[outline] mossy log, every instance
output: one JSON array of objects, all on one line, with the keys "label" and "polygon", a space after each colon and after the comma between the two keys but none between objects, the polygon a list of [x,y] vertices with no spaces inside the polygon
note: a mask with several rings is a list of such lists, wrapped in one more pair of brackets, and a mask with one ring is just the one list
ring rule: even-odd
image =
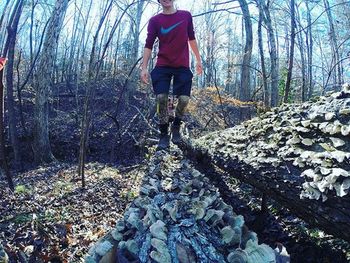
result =
[{"label": "mossy log", "polygon": [[211,163],[238,179],[255,187],[282,205],[314,227],[318,227],[328,233],[345,240],[350,241],[350,199],[349,195],[350,181],[350,97],[349,86],[345,86],[343,91],[321,98],[316,102],[309,102],[296,105],[284,105],[235,127],[222,131],[212,133],[192,141],[186,141],[180,146],[188,157],[204,164]]}]

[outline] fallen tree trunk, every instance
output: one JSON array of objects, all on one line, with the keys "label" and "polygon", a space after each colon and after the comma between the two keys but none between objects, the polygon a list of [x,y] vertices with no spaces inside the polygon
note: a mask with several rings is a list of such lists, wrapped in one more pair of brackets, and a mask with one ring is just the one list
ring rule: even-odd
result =
[{"label": "fallen tree trunk", "polygon": [[117,222],[115,228],[96,243],[88,252],[85,262],[113,262],[134,263],[159,262],[157,263],[192,262],[228,263],[233,262],[278,262],[282,257],[266,244],[258,244],[257,234],[251,231],[245,226],[243,216],[237,215],[232,208],[223,201],[217,188],[211,184],[207,178],[192,166],[190,162],[182,157],[180,149],[174,149],[170,153],[160,152],[156,153],[150,160],[148,164],[148,170],[143,177],[139,195],[127,208],[122,219]]},{"label": "fallen tree trunk", "polygon": [[180,147],[184,150],[187,157],[203,164],[211,163],[238,179],[255,187],[288,209],[294,214],[307,222],[313,227],[317,227],[335,236],[350,242],[350,198],[348,194],[350,183],[350,175],[349,170],[350,162],[350,94],[345,91],[322,99],[318,102],[284,106],[279,109],[230,129],[210,134],[196,140],[184,142]]}]

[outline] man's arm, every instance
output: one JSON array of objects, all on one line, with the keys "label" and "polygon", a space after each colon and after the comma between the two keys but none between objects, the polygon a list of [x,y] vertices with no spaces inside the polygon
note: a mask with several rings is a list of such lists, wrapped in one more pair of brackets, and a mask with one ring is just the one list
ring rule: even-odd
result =
[{"label": "man's arm", "polygon": [[144,48],[143,59],[141,67],[141,79],[144,83],[149,84],[149,73],[147,67],[148,69],[148,64],[150,59],[152,50],[148,48]]},{"label": "man's arm", "polygon": [[198,75],[201,75],[203,70],[202,64],[201,62],[201,58],[199,53],[198,46],[196,40],[196,39],[189,41],[190,46],[196,58],[196,71]]}]

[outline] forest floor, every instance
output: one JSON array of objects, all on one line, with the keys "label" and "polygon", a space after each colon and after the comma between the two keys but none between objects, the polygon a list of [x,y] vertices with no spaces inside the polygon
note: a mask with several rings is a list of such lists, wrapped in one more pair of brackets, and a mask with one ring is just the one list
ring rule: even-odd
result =
[{"label": "forest floor", "polygon": [[132,168],[116,168],[97,163],[90,163],[86,165],[86,189],[82,189],[80,180],[77,179],[77,166],[63,163],[58,163],[53,165],[32,170],[16,177],[17,186],[14,194],[7,191],[1,193],[0,204],[1,219],[0,224],[1,240],[6,240],[4,245],[12,262],[79,262],[86,253],[88,248],[108,231],[114,227],[116,222],[121,218],[127,204],[136,197],[144,169],[144,165]]},{"label": "forest floor", "polygon": [[[50,112],[51,138],[53,152],[59,161],[47,166],[35,167],[32,163],[30,146],[26,144],[26,134],[22,131],[25,166],[12,168],[17,187],[14,194],[7,189],[5,181],[0,181],[0,188],[5,190],[0,192],[0,239],[12,262],[82,262],[84,256],[92,244],[114,227],[115,223],[121,218],[126,207],[137,195],[148,160],[155,150],[155,144],[157,139],[154,100],[149,89],[145,89],[132,92],[118,88],[121,85],[109,80],[100,83],[96,93],[93,123],[91,127],[85,189],[81,188],[81,180],[77,176],[77,157],[79,138],[79,119],[82,103],[76,100],[68,88],[61,86],[53,100]],[[243,215],[249,228],[257,233],[260,241],[275,247],[277,242],[283,243],[291,255],[292,262],[348,262],[350,258],[350,248],[349,244],[315,229],[308,228],[307,224],[292,215],[283,208],[272,202],[269,203],[269,213],[261,215],[259,208],[261,201],[260,194],[250,187],[231,179],[229,189],[222,188],[221,194],[233,207],[237,214]],[[244,104],[225,96],[219,99],[216,88],[195,91],[189,109],[189,114],[186,118],[186,131],[194,138],[211,131],[233,126],[242,120],[255,116],[256,107],[252,104]],[[28,94],[24,103],[24,112],[31,112],[33,105],[33,98]],[[31,128],[31,118],[27,116],[27,129]],[[220,182],[212,178],[213,183],[220,186]],[[255,222],[265,222],[260,225]]]}]

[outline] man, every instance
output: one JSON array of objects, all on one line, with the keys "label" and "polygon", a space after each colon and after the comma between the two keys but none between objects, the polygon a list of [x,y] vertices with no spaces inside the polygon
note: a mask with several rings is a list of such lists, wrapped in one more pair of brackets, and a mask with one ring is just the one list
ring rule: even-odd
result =
[{"label": "man", "polygon": [[174,4],[174,0],[158,0],[164,10],[161,13],[151,18],[148,25],[148,32],[143,57],[141,72],[141,78],[144,83],[149,84],[148,77],[149,75],[147,67],[155,40],[159,38],[159,48],[156,66],[151,72],[151,76],[153,88],[156,95],[157,105],[157,109],[160,121],[159,127],[160,131],[160,136],[158,149],[165,149],[169,147],[170,141],[170,137],[168,133],[169,120],[168,113],[168,97],[171,81],[173,78],[173,94],[179,98],[175,112],[175,117],[171,128],[172,136],[172,142],[176,144],[181,142],[180,126],[190,97],[193,75],[189,66],[189,44],[196,58],[196,71],[199,76],[202,72],[202,65],[194,32],[191,12],[175,9]]}]

